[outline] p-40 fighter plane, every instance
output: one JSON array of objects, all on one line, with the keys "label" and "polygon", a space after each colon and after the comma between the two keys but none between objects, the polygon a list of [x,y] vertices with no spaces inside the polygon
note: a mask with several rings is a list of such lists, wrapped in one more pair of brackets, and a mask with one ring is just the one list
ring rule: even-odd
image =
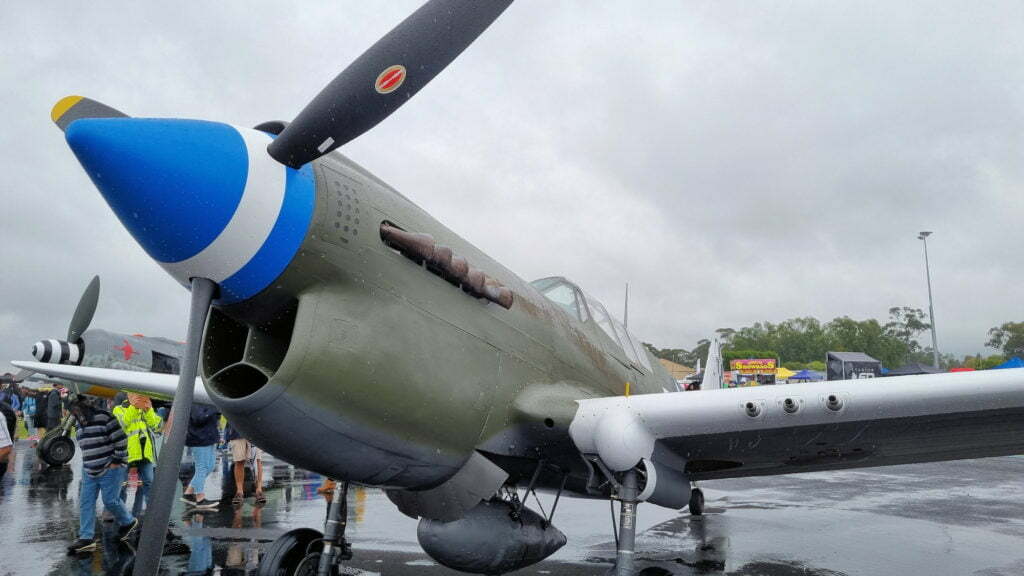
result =
[{"label": "p-40 fighter plane", "polygon": [[[187,415],[191,399],[213,402],[248,437],[282,460],[342,480],[323,533],[303,528],[286,534],[271,546],[260,565],[263,574],[335,573],[348,553],[341,528],[346,482],[382,487],[402,512],[419,520],[418,537],[425,551],[443,565],[469,572],[498,575],[546,558],[566,541],[550,520],[523,506],[515,487],[621,501],[615,572],[632,574],[636,505],[641,502],[699,513],[703,501],[694,481],[1024,453],[1024,372],[1010,370],[664,394],[676,384],[602,304],[562,277],[525,282],[335,149],[382,121],[441,71],[507,7],[508,1],[431,0],[354,61],[290,123],[266,122],[252,129],[196,120],[132,118],[96,101],[73,96],[57,102],[52,115],[75,155],[118,217],[148,254],[192,293],[191,315],[180,377],[23,361],[22,368],[118,388],[175,395],[175,415]],[[159,467],[134,573],[154,574],[178,472],[171,466]],[[178,462],[185,426],[175,426],[164,447],[163,462]]]}]

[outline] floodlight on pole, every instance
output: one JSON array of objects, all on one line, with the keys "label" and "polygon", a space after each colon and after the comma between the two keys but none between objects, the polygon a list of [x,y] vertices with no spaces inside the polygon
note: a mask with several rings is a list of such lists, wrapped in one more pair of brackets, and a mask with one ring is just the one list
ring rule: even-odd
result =
[{"label": "floodlight on pole", "polygon": [[931,328],[933,359],[933,365],[939,369],[939,354],[937,344],[932,292],[930,277],[930,270],[927,246],[927,238],[933,233],[930,231],[920,231],[917,238],[923,242],[926,267],[926,274],[929,302],[929,315]]}]

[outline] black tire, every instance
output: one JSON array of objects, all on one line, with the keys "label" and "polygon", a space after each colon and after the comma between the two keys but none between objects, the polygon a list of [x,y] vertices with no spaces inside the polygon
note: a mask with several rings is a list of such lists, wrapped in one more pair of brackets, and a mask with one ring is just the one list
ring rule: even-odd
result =
[{"label": "black tire", "polygon": [[62,431],[59,428],[48,430],[39,440],[36,447],[37,453],[41,458],[45,447],[55,438],[61,435]]},{"label": "black tire", "polygon": [[648,567],[640,571],[637,576],[674,576],[674,572],[662,567]]},{"label": "black tire", "polygon": [[691,515],[696,516],[702,516],[704,511],[704,506],[705,502],[703,492],[698,488],[694,488],[691,492],[689,503],[689,510]]},{"label": "black tire", "polygon": [[50,438],[48,433],[48,438],[39,444],[39,455],[47,464],[57,467],[67,464],[74,456],[76,449],[74,442],[68,436],[57,435]]},{"label": "black tire", "polygon": [[257,576],[295,576],[297,570],[307,554],[307,548],[311,552],[319,554],[322,549],[322,543],[311,544],[323,537],[321,532],[307,528],[299,528],[287,532],[272,542],[268,547],[260,562]]},{"label": "black tire", "polygon": [[300,564],[295,572],[294,576],[317,576],[321,554],[320,552],[312,552],[304,557],[300,562]]}]

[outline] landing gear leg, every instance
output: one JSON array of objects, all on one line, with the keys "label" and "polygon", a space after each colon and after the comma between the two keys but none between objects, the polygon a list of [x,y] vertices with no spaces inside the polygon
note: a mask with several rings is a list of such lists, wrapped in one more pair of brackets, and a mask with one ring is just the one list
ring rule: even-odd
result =
[{"label": "landing gear leg", "polygon": [[636,523],[636,515],[638,488],[637,473],[635,469],[630,469],[624,475],[619,490],[618,498],[621,504],[615,568],[613,574],[617,576],[634,576],[634,562]]},{"label": "landing gear leg", "polygon": [[345,540],[345,532],[347,525],[347,503],[348,481],[337,481],[324,529],[323,550],[320,556],[317,576],[333,576],[337,562],[350,559],[352,555],[350,544]]}]

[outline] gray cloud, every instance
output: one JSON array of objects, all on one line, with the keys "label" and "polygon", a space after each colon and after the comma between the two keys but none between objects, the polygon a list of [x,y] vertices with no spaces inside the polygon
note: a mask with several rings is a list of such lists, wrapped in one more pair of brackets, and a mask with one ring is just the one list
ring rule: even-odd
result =
[{"label": "gray cloud", "polygon": [[[931,248],[940,348],[960,354],[981,351],[987,327],[1022,317],[1014,288],[1021,283],[1020,260],[1024,142],[1024,11],[1018,3],[822,5],[818,3],[555,3],[520,0],[444,74],[388,120],[344,150],[472,242],[527,278],[564,273],[619,310],[625,281],[632,283],[631,328],[659,346],[689,346],[715,329],[801,315],[883,317],[891,305],[927,306],[919,229],[935,230]],[[84,93],[135,115],[211,118],[244,125],[291,116],[351,59],[412,10],[419,2],[306,2],[299,8],[271,3],[227,3],[141,7],[133,3],[18,5],[0,19],[4,128],[0,161],[4,231],[0,245],[0,358],[25,357],[34,339],[62,335],[80,291],[94,272],[104,277],[104,293],[95,324],[113,330],[182,337],[188,296],[135,245],[91,185],[47,116],[54,101],[69,93]]]}]

